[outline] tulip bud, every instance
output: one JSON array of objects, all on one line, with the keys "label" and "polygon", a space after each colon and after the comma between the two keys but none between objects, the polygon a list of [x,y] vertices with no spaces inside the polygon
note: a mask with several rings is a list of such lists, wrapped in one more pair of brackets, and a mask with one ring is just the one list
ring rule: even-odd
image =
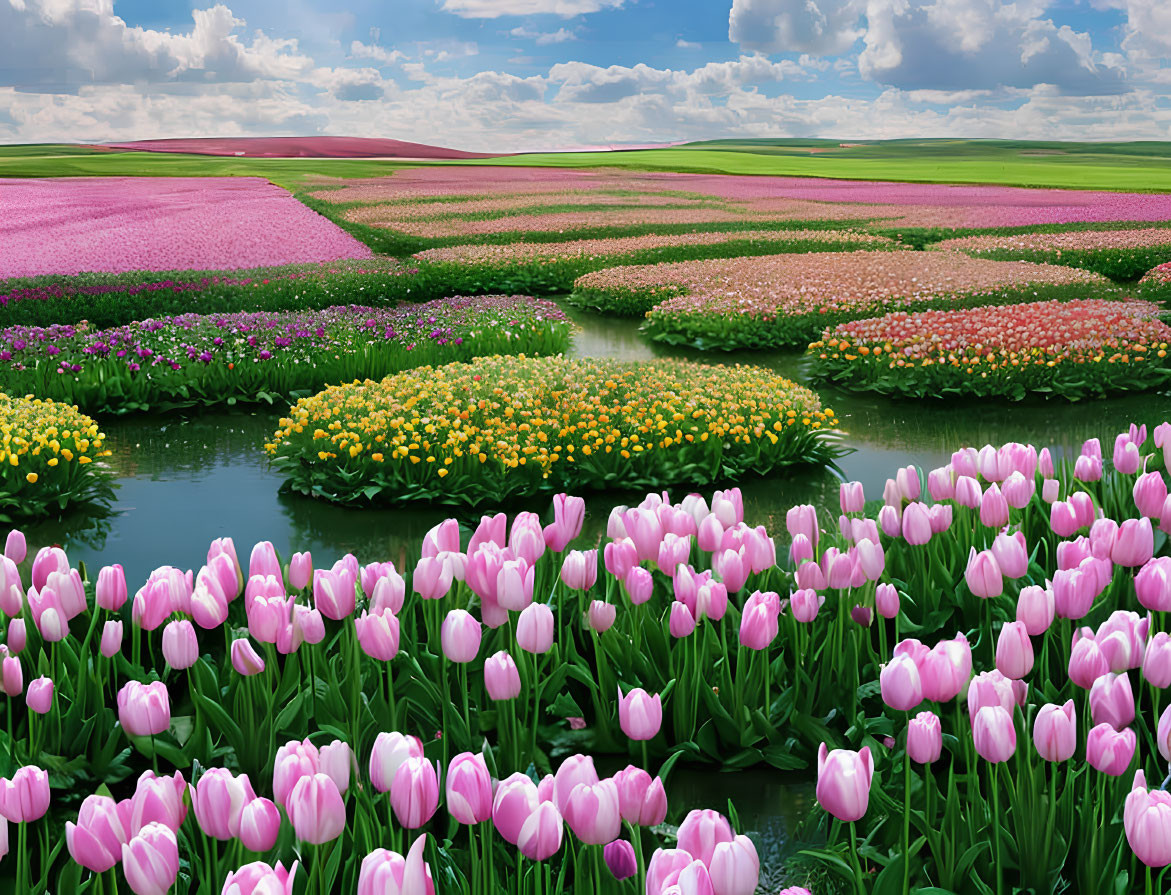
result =
[{"label": "tulip bud", "polygon": [[506,651],[499,651],[487,660],[484,665],[485,686],[492,701],[511,700],[520,694],[521,683],[517,667],[511,656]]},{"label": "tulip bud", "polygon": [[929,764],[939,759],[942,749],[942,732],[940,719],[932,712],[920,712],[908,723],[907,744],[907,751],[912,760],[920,764]]},{"label": "tulip bud", "polygon": [[159,680],[146,685],[136,681],[130,681],[123,686],[117,696],[117,703],[120,723],[130,736],[149,736],[163,733],[169,728],[171,717],[169,697],[166,685]]},{"label": "tulip bud", "polygon": [[1046,761],[1063,761],[1072,757],[1076,748],[1077,736],[1076,717],[1074,703],[1071,699],[1062,705],[1046,704],[1040,709],[1034,722],[1033,737],[1038,754]]},{"label": "tulip bud", "polygon": [[339,837],[346,826],[346,809],[337,785],[327,774],[319,773],[303,775],[295,784],[287,800],[286,808],[297,838],[302,841],[316,845],[331,841]]},{"label": "tulip bud", "polygon": [[180,670],[191,667],[197,661],[199,653],[198,640],[193,626],[190,621],[183,619],[169,622],[164,630],[162,640],[162,649],[165,660],[173,669]]},{"label": "tulip bud", "polygon": [[465,663],[472,661],[477,655],[482,637],[481,627],[478,621],[466,611],[459,609],[454,609],[449,611],[441,627],[441,644],[444,655],[452,662]]},{"label": "tulip bud", "polygon": [[268,852],[274,847],[279,834],[281,823],[280,813],[275,803],[266,798],[256,798],[244,805],[241,811],[239,825],[239,839],[246,848],[253,852],[262,853]]},{"label": "tulip bud", "polygon": [[617,839],[603,847],[603,858],[608,868],[616,880],[621,881],[633,876],[638,872],[638,868],[633,847],[630,842],[626,840]]},{"label": "tulip bud", "polygon": [[238,674],[249,676],[261,673],[265,670],[265,663],[247,638],[240,638],[232,642],[230,653],[231,663]]},{"label": "tulip bud", "polygon": [[175,832],[161,823],[153,822],[143,827],[121,850],[123,872],[129,887],[137,895],[162,895],[170,891],[176,880],[179,867],[178,847]]},{"label": "tulip bud", "polygon": [[390,789],[392,807],[396,818],[401,826],[408,829],[416,829],[426,824],[436,812],[438,806],[439,790],[437,765],[430,764],[425,758],[412,756],[406,759],[396,770]]},{"label": "tulip bud", "polygon": [[54,688],[53,682],[49,677],[41,676],[29,684],[26,693],[26,702],[29,710],[43,715],[48,713],[52,707]]},{"label": "tulip bud", "polygon": [[[840,820],[850,822],[860,820],[867,811],[871,783],[873,775],[873,764],[869,747],[865,747],[858,752],[841,749],[829,750],[823,742],[819,748],[816,798],[824,809]],[[679,846],[685,847],[681,837]]]},{"label": "tulip bud", "polygon": [[1086,754],[1088,763],[1099,771],[1111,776],[1122,776],[1130,766],[1134,756],[1136,741],[1136,736],[1132,728],[1116,731],[1109,723],[1103,723],[1093,727],[1087,737]]},{"label": "tulip bud", "polygon": [[1023,622],[1016,621],[1004,624],[999,634],[995,654],[997,669],[1008,678],[1019,680],[1025,677],[1032,669],[1034,661],[1034,651],[1027,629]]},{"label": "tulip bud", "polygon": [[909,711],[919,705],[923,698],[923,689],[917,664],[909,657],[904,655],[895,655],[891,661],[882,666],[880,674],[880,682],[882,697],[886,704],[898,711]]},{"label": "tulip bud", "polygon": [[975,747],[978,754],[987,761],[994,763],[1007,761],[1016,750],[1016,733],[1011,714],[1002,705],[985,705],[978,710],[972,720],[972,728]]},{"label": "tulip bud", "polygon": [[123,634],[123,623],[120,619],[108,620],[104,623],[100,644],[100,654],[110,659],[120,651]]},{"label": "tulip bud", "polygon": [[652,739],[660,730],[662,719],[662,709],[660,695],[656,694],[652,697],[640,688],[635,688],[623,697],[620,687],[618,691],[620,728],[632,740],[643,741]]},{"label": "tulip bud", "polygon": [[120,563],[100,568],[96,585],[95,600],[98,607],[112,611],[118,611],[125,603],[128,596],[127,586],[123,568]]},{"label": "tulip bud", "polygon": [[616,619],[616,606],[600,600],[593,600],[589,608],[588,621],[590,626],[596,633],[603,633],[612,627]]}]

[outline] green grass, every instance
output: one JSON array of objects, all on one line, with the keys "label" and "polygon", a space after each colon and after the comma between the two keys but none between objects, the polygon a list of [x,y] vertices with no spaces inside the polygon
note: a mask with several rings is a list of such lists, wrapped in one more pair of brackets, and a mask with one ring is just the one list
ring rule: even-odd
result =
[{"label": "green grass", "polygon": [[[1171,142],[1075,143],[993,140],[908,140],[873,141],[853,148],[841,148],[839,140],[740,140],[710,141],[669,148],[614,152],[529,154],[489,160],[438,161],[434,164],[625,168],[637,170],[895,180],[911,182],[986,183],[1016,186],[1171,192]],[[255,159],[162,153],[96,151],[88,147],[48,144],[0,147],[0,176],[154,175],[159,176],[262,176],[289,187],[299,186],[306,175],[348,178],[380,176],[421,163],[352,159]],[[811,147],[827,150],[811,154]]]}]

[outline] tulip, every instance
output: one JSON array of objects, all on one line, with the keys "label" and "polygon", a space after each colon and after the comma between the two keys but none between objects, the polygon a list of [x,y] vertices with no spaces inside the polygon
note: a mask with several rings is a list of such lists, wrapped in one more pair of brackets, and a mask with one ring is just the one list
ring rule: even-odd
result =
[{"label": "tulip", "polygon": [[907,743],[907,751],[912,760],[920,764],[929,764],[939,759],[942,748],[942,732],[940,719],[932,712],[921,712],[908,722]]},{"label": "tulip", "polygon": [[341,620],[353,615],[356,605],[356,582],[345,570],[338,572],[332,570],[316,569],[313,574],[313,590],[314,606],[326,617],[336,620]]},{"label": "tulip", "polygon": [[1044,479],[1042,486],[1042,499],[1047,503],[1052,505],[1058,501],[1060,496],[1060,481],[1053,479]]},{"label": "tulip", "polygon": [[795,620],[804,623],[812,622],[816,616],[825,598],[812,589],[802,589],[791,593],[789,605]]},{"label": "tulip", "polygon": [[855,482],[841,483],[839,490],[839,498],[841,511],[845,514],[863,512],[865,507],[865,499],[862,482]]},{"label": "tulip", "polygon": [[740,643],[745,647],[756,650],[766,650],[778,634],[780,606],[779,597],[774,593],[761,594],[758,590],[746,601],[742,614],[739,635]]},{"label": "tulip", "polygon": [[630,568],[623,580],[624,587],[633,605],[640,605],[648,602],[653,594],[654,586],[653,575],[647,570],[639,566],[635,566]]},{"label": "tulip", "polygon": [[205,834],[220,840],[227,840],[237,837],[240,832],[241,815],[245,805],[255,799],[256,795],[246,774],[235,777],[225,768],[213,768],[204,772],[196,785],[193,806],[198,824]]},{"label": "tulip", "polygon": [[1153,528],[1150,519],[1145,516],[1139,519],[1130,519],[1123,521],[1119,528],[1110,557],[1115,564],[1130,568],[1141,566],[1151,559],[1154,549]]},{"label": "tulip", "polygon": [[1063,705],[1047,704],[1042,707],[1035,718],[1033,729],[1033,738],[1038,753],[1044,760],[1053,762],[1066,760],[1072,757],[1076,748],[1077,732],[1075,708],[1073,700],[1067,700]]},{"label": "tulip", "polygon": [[9,623],[6,638],[6,646],[11,654],[15,655],[23,651],[27,643],[26,625],[23,618],[14,618]]},{"label": "tulip", "polygon": [[1092,685],[1089,698],[1092,720],[1095,725],[1107,723],[1115,729],[1120,730],[1134,721],[1135,713],[1134,699],[1128,675],[1124,673],[1119,675],[1107,673],[1097,678]]},{"label": "tulip", "polygon": [[499,606],[506,610],[521,611],[533,601],[533,595],[535,568],[523,559],[505,559],[501,561],[496,580],[495,596]]},{"label": "tulip", "polygon": [[50,642],[59,642],[69,634],[68,624],[69,618],[58,596],[51,588],[45,587],[39,591],[31,588],[28,592],[28,605],[34,622],[43,640]]},{"label": "tulip", "polygon": [[95,601],[98,607],[112,611],[121,609],[128,597],[127,585],[123,568],[120,563],[100,568],[96,585]]},{"label": "tulip", "polygon": [[1160,688],[1171,686],[1171,635],[1165,632],[1157,632],[1147,644],[1142,662],[1142,673],[1145,680],[1153,686]]},{"label": "tulip", "polygon": [[631,764],[613,776],[619,798],[619,809],[623,819],[629,823],[644,826],[655,826],[663,821],[666,815],[667,805],[664,787],[660,778],[652,779],[646,771]]},{"label": "tulip", "polygon": [[66,846],[71,857],[79,864],[95,873],[103,873],[116,865],[121,857],[121,847],[129,841],[128,819],[112,798],[94,794],[83,800],[76,824],[68,821],[65,826]]},{"label": "tulip", "polygon": [[1084,689],[1090,689],[1098,678],[1108,673],[1109,665],[1099,646],[1091,636],[1086,636],[1079,631],[1075,631],[1068,670],[1069,678],[1075,685]]},{"label": "tulip", "polygon": [[320,772],[320,759],[319,750],[306,738],[302,741],[291,740],[278,749],[274,760],[273,777],[273,789],[275,800],[287,808],[287,803],[296,784],[304,777]]},{"label": "tulip", "polygon": [[417,563],[412,580],[412,589],[424,599],[440,599],[449,593],[452,584],[454,572],[452,565],[438,558],[425,556]]},{"label": "tulip", "polygon": [[138,779],[134,795],[131,800],[128,832],[137,831],[148,823],[157,822],[177,831],[185,819],[188,811],[186,800],[190,789],[178,770],[171,776],[156,776],[152,771],[146,771]]},{"label": "tulip", "polygon": [[545,603],[532,603],[521,612],[518,621],[516,639],[521,649],[534,654],[543,654],[551,649],[554,636],[554,618],[551,608]]},{"label": "tulip", "polygon": [[244,805],[240,812],[238,836],[243,845],[252,852],[265,853],[272,850],[279,835],[281,820],[279,809],[273,801],[263,797],[255,798]]},{"label": "tulip", "polygon": [[649,696],[642,688],[634,688],[624,697],[619,687],[618,692],[620,728],[631,740],[642,741],[653,739],[660,730],[662,719],[662,709],[660,695]]},{"label": "tulip", "polygon": [[50,788],[47,772],[39,767],[28,765],[18,768],[11,779],[0,778],[0,814],[10,823],[30,823],[39,819],[46,813],[50,800]]},{"label": "tulip", "polygon": [[1130,727],[1117,732],[1109,723],[1101,723],[1092,728],[1087,737],[1086,753],[1089,764],[1099,771],[1111,776],[1120,776],[1126,772],[1132,762],[1136,745],[1136,734]]},{"label": "tulip", "polygon": [[221,895],[293,895],[298,862],[294,862],[290,869],[286,870],[279,861],[274,867],[259,861],[245,865],[237,870],[230,872],[224,882]]},{"label": "tulip", "polygon": [[19,659],[14,657],[5,657],[0,662],[0,690],[12,699],[19,696],[23,690],[23,673],[21,664]]},{"label": "tulip", "polygon": [[640,562],[656,560],[663,535],[662,527],[657,514],[649,510],[631,509],[622,514],[621,519],[625,532],[625,536],[634,542]]},{"label": "tulip", "polygon": [[505,840],[515,845],[525,822],[540,802],[537,786],[525,774],[517,772],[501,782],[496,788],[491,808],[491,817],[498,831]]},{"label": "tulip", "polygon": [[841,749],[830,751],[822,742],[818,755],[818,775],[816,789],[817,800],[828,812],[844,822],[858,821],[867,811],[871,783],[873,775],[873,764],[869,746],[857,752]]},{"label": "tulip", "polygon": [[1162,556],[1149,559],[1134,576],[1134,583],[1137,598],[1144,607],[1157,611],[1171,611],[1171,557]]},{"label": "tulip", "polygon": [[343,795],[349,788],[351,771],[355,763],[353,753],[348,744],[336,739],[319,749],[319,769],[333,780]]},{"label": "tulip", "polygon": [[759,883],[760,862],[755,846],[747,836],[737,834],[731,842],[721,842],[716,845],[709,865],[709,871],[714,895],[753,895]]},{"label": "tulip", "polygon": [[396,616],[389,609],[372,614],[365,610],[354,621],[357,638],[360,646],[365,653],[375,659],[383,661],[392,661],[398,653],[400,642],[400,625]]},{"label": "tulip", "polygon": [[882,698],[887,705],[898,711],[909,711],[919,705],[923,699],[923,689],[918,668],[910,657],[903,655],[895,655],[891,661],[882,666],[880,674],[880,683]]},{"label": "tulip", "polygon": [[965,580],[973,595],[983,598],[988,598],[998,596],[1003,592],[1002,572],[992,552],[987,550],[978,552],[972,547],[965,572]]},{"label": "tulip", "polygon": [[559,851],[563,834],[563,817],[552,802],[540,802],[524,821],[517,836],[517,845],[522,854],[531,860],[544,861]]},{"label": "tulip", "polygon": [[437,765],[431,764],[422,756],[411,756],[400,764],[391,783],[390,791],[392,808],[400,825],[408,829],[415,829],[424,825],[431,819],[438,807],[439,787]]},{"label": "tulip", "polygon": [[604,845],[616,839],[621,829],[621,821],[617,788],[612,778],[595,783],[581,782],[574,786],[567,797],[564,819],[579,839],[585,844]]},{"label": "tulip", "polygon": [[1022,509],[1030,503],[1036,491],[1035,481],[1031,478],[1027,478],[1018,471],[1014,471],[1001,483],[1001,491],[1008,505],[1013,508]]},{"label": "tulip", "polygon": [[600,600],[593,600],[590,605],[588,612],[588,621],[591,628],[598,633],[604,633],[612,627],[616,619],[616,606]]},{"label": "tulip", "polygon": [[517,666],[511,656],[506,651],[498,651],[484,663],[484,676],[485,684],[489,697],[494,701],[511,700],[520,694],[521,683]]},{"label": "tulip", "polygon": [[188,668],[195,664],[199,654],[198,640],[193,626],[190,621],[183,619],[169,622],[163,632],[162,643],[162,649],[165,660],[173,669],[180,670]]},{"label": "tulip", "polygon": [[633,541],[628,538],[623,539],[606,544],[604,551],[604,561],[606,570],[616,578],[624,578],[630,570],[638,565],[638,553]]},{"label": "tulip", "polygon": [[591,757],[579,754],[566,758],[559,767],[554,778],[553,791],[553,800],[563,815],[567,812],[569,794],[579,782],[590,785],[598,784],[599,779]]},{"label": "tulip", "polygon": [[901,532],[904,539],[911,545],[920,545],[927,544],[932,536],[932,532],[929,512],[925,504],[914,502],[909,504],[903,509],[901,524]]},{"label": "tulip", "polygon": [[919,665],[923,689],[924,698],[937,702],[946,702],[958,695],[967,685],[971,675],[972,663],[970,646],[963,634],[957,634],[955,638],[938,642]]},{"label": "tulip", "polygon": [[1134,485],[1132,491],[1133,497],[1136,507],[1141,515],[1154,518],[1161,516],[1163,506],[1168,495],[1168,490],[1161,472],[1153,471],[1139,476]]},{"label": "tulip", "polygon": [[786,513],[786,528],[792,538],[803,534],[816,549],[819,537],[819,527],[815,508],[809,504],[791,507]]},{"label": "tulip", "polygon": [[544,528],[543,534],[546,545],[555,552],[562,552],[569,543],[580,535],[584,521],[585,507],[584,499],[561,493],[553,497],[554,522]]},{"label": "tulip", "polygon": [[603,858],[608,868],[616,880],[621,881],[635,875],[639,871],[633,847],[629,841],[617,839],[603,847]]},{"label": "tulip", "polygon": [[997,670],[1009,678],[1019,680],[1025,677],[1032,669],[1034,661],[1034,651],[1027,629],[1023,622],[1016,621],[1003,624],[998,638],[995,654]]},{"label": "tulip", "polygon": [[691,541],[690,536],[679,536],[668,532],[660,544],[656,563],[661,571],[673,578],[676,568],[681,564],[686,564],[690,555]]},{"label": "tulip", "polygon": [[48,713],[52,707],[54,691],[54,683],[49,677],[41,676],[29,684],[26,694],[26,702],[29,710],[43,715]]},{"label": "tulip", "polygon": [[136,895],[165,895],[175,883],[178,874],[179,862],[177,839],[174,831],[160,823],[150,823],[143,828],[127,843],[122,846],[122,865],[127,884]]},{"label": "tulip", "polygon": [[872,622],[872,612],[870,608],[859,605],[855,605],[850,612],[851,619],[857,624],[863,627],[869,627]]},{"label": "tulip", "polygon": [[667,892],[673,894],[681,891],[677,883],[682,872],[692,864],[695,858],[683,848],[673,849],[659,849],[655,851],[647,867],[646,882],[646,895],[662,895]]},{"label": "tulip", "polygon": [[4,552],[4,556],[9,559],[14,563],[18,564],[23,562],[27,554],[27,546],[24,534],[20,530],[13,529],[8,533],[5,544]]},{"label": "tulip", "polygon": [[1140,769],[1136,771],[1131,792],[1126,797],[1123,813],[1124,827],[1127,840],[1136,856],[1148,867],[1163,867],[1171,863],[1171,794],[1161,789],[1147,789],[1144,772]]},{"label": "tulip", "polygon": [[972,721],[972,730],[975,747],[978,754],[987,761],[994,763],[1007,761],[1016,750],[1016,733],[1011,714],[1002,705],[983,705],[975,714]]},{"label": "tulip", "polygon": [[341,794],[336,784],[327,774],[319,773],[304,775],[297,781],[288,797],[286,807],[297,838],[302,841],[317,845],[337,839],[345,828],[346,810]]},{"label": "tulip", "polygon": [[247,638],[240,638],[232,641],[230,652],[231,663],[236,672],[244,676],[249,676],[261,673],[265,670],[265,663]]},{"label": "tulip", "polygon": [[999,567],[1004,575],[1009,578],[1016,579],[1022,577],[1027,573],[1029,560],[1026,542],[1023,533],[1018,531],[1010,535],[1004,532],[999,533],[995,539],[991,551]]},{"label": "tulip", "polygon": [[120,723],[128,734],[134,736],[150,736],[163,733],[169,728],[171,719],[169,695],[166,685],[159,680],[146,685],[136,681],[129,681],[118,691],[117,702]]},{"label": "tulip", "polygon": [[396,732],[380,732],[377,736],[370,755],[369,770],[372,784],[377,791],[386,792],[390,790],[398,768],[409,758],[423,758],[423,744],[416,736],[409,736]]},{"label": "tulip", "polygon": [[[1088,614],[1100,589],[1095,575],[1088,565],[1079,565],[1076,569],[1055,571],[1053,576],[1052,585],[1057,616],[1064,618],[1079,619]],[[1085,564],[1092,561],[1085,559]]]},{"label": "tulip", "polygon": [[1053,621],[1055,610],[1054,593],[1049,589],[1034,584],[1021,589],[1016,608],[1016,621],[1023,623],[1028,636],[1040,636],[1049,628]]},{"label": "tulip", "polygon": [[448,767],[446,779],[446,804],[448,811],[457,822],[467,825],[477,824],[493,818],[493,796],[491,776],[487,768],[483,755],[465,752],[454,757]]},{"label": "tulip", "polygon": [[481,644],[482,634],[480,623],[466,611],[461,609],[454,609],[449,611],[441,627],[441,641],[442,651],[448,660],[458,663],[467,663],[472,661],[478,653]]}]

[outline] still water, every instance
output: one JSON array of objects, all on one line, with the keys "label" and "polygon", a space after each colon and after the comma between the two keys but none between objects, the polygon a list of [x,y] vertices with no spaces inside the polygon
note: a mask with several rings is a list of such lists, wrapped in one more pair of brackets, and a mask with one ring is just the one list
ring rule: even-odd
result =
[{"label": "still water", "polygon": [[[31,547],[54,543],[64,546],[72,560],[92,566],[122,562],[133,592],[154,567],[166,564],[197,569],[205,559],[207,544],[214,538],[230,534],[244,555],[258,540],[271,540],[284,557],[296,550],[311,550],[321,564],[352,551],[360,560],[391,559],[400,567],[412,567],[422,535],[451,512],[423,504],[392,509],[346,509],[304,497],[279,494],[280,477],[268,469],[262,449],[283,409],[140,417],[102,422],[119,476],[113,512],[101,520],[79,514],[26,529]],[[1139,396],[1087,404],[971,405],[898,401],[821,389],[822,399],[839,417],[845,445],[854,451],[840,461],[842,476],[863,482],[869,497],[876,497],[896,468],[911,464],[927,469],[947,463],[955,447],[1019,441],[1076,453],[1084,439],[1098,435],[1108,451],[1114,435],[1132,421],[1154,424],[1171,418],[1171,397]],[[723,807],[733,798],[744,829],[756,832],[765,865],[774,868],[792,848],[798,822],[813,799],[809,784],[766,769],[727,775],[680,767],[673,775],[672,807]],[[636,323],[570,310],[579,327],[572,354],[637,360],[665,356],[692,357],[713,362],[751,362],[802,380],[800,352],[716,356],[651,344],[639,337]],[[782,533],[786,509],[797,503],[812,503],[837,515],[838,476],[830,471],[805,469],[781,476],[740,483],[744,493],[746,521]],[[638,502],[642,494],[615,492],[589,498],[586,529],[600,536],[612,505]],[[506,508],[547,511],[548,498]]]}]

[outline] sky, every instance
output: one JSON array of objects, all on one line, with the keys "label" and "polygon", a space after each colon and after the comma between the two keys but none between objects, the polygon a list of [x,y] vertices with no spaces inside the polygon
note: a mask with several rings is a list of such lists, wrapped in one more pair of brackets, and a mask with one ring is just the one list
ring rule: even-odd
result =
[{"label": "sky", "polygon": [[195,136],[326,134],[392,138],[479,151],[539,150],[743,137],[827,137],[845,140],[908,137],[995,137],[1080,140],[1171,139],[1171,0],[614,0],[195,0],[0,0],[0,142],[99,141]]}]

